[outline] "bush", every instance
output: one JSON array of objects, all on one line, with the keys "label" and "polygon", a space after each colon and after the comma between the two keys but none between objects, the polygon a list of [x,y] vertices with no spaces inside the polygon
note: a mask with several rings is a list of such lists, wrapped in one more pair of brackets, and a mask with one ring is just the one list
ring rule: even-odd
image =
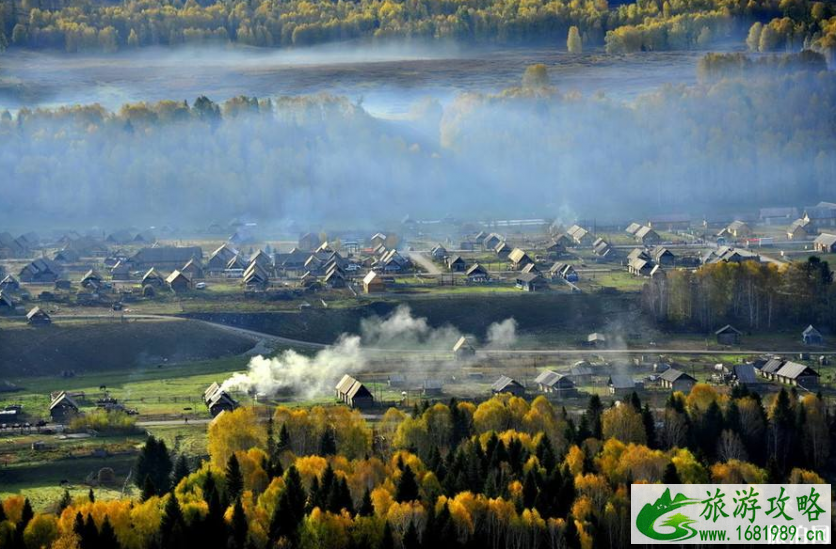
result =
[{"label": "bush", "polygon": [[82,431],[91,429],[103,433],[129,433],[137,431],[136,422],[135,418],[122,411],[114,411],[97,410],[78,416],[71,421],[69,428],[73,431]]}]

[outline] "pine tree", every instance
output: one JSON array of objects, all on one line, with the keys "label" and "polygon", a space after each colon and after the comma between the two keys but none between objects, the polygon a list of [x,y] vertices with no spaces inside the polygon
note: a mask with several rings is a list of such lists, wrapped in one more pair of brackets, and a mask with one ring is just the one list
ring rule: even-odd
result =
[{"label": "pine tree", "polygon": [[204,496],[208,509],[207,514],[203,522],[204,528],[202,534],[208,545],[213,546],[218,546],[227,539],[226,528],[226,523],[224,519],[224,508],[221,502],[220,495],[215,484],[213,474],[208,474],[203,487]]},{"label": "pine tree", "polygon": [[393,534],[390,524],[387,519],[384,526],[383,535],[380,547],[382,549],[395,549],[395,545],[394,541]]},{"label": "pine tree", "polygon": [[603,412],[603,405],[600,398],[597,394],[594,394],[590,397],[586,412],[588,419],[591,436],[598,439],[602,439],[602,429],[601,416]]},{"label": "pine tree", "polygon": [[243,490],[243,478],[239,462],[234,452],[230,457],[228,461],[225,473],[225,481],[226,495],[230,502],[240,497]]},{"label": "pine tree", "polygon": [[94,503],[96,501],[95,496],[93,489],[94,488],[90,488],[88,492],[88,500],[92,503]]},{"label": "pine tree", "polygon": [[150,436],[141,450],[134,467],[134,480],[139,488],[143,488],[145,477],[150,476],[153,483],[157,490],[158,495],[168,492],[170,486],[173,466],[165,442],[154,437]]},{"label": "pine tree", "polygon": [[404,465],[402,473],[397,483],[396,489],[395,500],[400,503],[417,500],[419,496],[419,489],[416,478],[412,470],[408,465]]},{"label": "pine tree", "polygon": [[337,452],[337,446],[335,434],[332,428],[329,427],[324,430],[320,439],[319,450],[319,454],[322,456],[334,456]]},{"label": "pine tree", "polygon": [[119,549],[120,545],[107,515],[105,515],[98,536],[98,549]]},{"label": "pine tree", "polygon": [[191,473],[186,456],[184,454],[180,454],[175,464],[174,469],[172,475],[172,487],[176,487],[182,479],[187,477]]},{"label": "pine tree", "polygon": [[539,462],[546,472],[550,472],[555,468],[557,461],[552,444],[548,436],[543,435],[540,440],[535,450],[535,453]]},{"label": "pine tree", "polygon": [[290,466],[285,475],[285,489],[282,493],[272,516],[269,529],[270,539],[275,542],[281,538],[287,539],[291,545],[295,545],[298,535],[298,528],[304,514],[307,497],[299,474],[295,466]]},{"label": "pine tree", "polygon": [[646,436],[647,446],[650,448],[657,448],[656,435],[656,430],[655,419],[649,406],[646,402],[641,411],[642,420]]},{"label": "pine tree", "polygon": [[177,498],[172,491],[167,499],[162,515],[159,528],[160,542],[162,548],[179,547],[183,545],[184,539],[184,518]]},{"label": "pine tree", "polygon": [[414,521],[411,521],[404,535],[403,540],[403,549],[421,549],[421,546],[416,527]]},{"label": "pine tree", "polygon": [[244,549],[246,544],[248,529],[248,525],[247,518],[244,511],[242,503],[240,498],[237,498],[233,510],[231,529],[231,540],[232,542],[231,547],[234,549]]},{"label": "pine tree", "polygon": [[370,494],[370,490],[367,487],[364,493],[358,513],[361,516],[368,517],[373,515],[374,510]]},{"label": "pine tree", "polygon": [[80,536],[80,549],[98,549],[99,541],[99,532],[91,514],[88,514],[86,520],[83,525]]},{"label": "pine tree", "polygon": [[522,496],[522,503],[523,507],[528,509],[533,508],[538,492],[537,479],[532,468],[531,468],[525,476],[523,485]]},{"label": "pine tree", "polygon": [[1,498],[0,501],[0,523],[4,522],[7,518],[3,506],[3,502]]},{"label": "pine tree", "polygon": [[277,446],[277,452],[280,453],[291,449],[291,441],[287,426],[284,422],[280,430],[279,439]]},{"label": "pine tree", "polygon": [[157,490],[153,483],[150,476],[146,475],[145,481],[142,487],[141,500],[143,502],[157,495]]},{"label": "pine tree", "polygon": [[681,480],[674,464],[672,463],[668,463],[665,469],[662,479],[662,484],[680,484]]},{"label": "pine tree", "polygon": [[[57,514],[60,515],[62,511],[71,505],[72,501],[71,495],[67,489],[65,489],[60,500],[59,500],[57,508]],[[0,502],[0,521],[1,523],[4,519],[2,515],[2,502]]]}]

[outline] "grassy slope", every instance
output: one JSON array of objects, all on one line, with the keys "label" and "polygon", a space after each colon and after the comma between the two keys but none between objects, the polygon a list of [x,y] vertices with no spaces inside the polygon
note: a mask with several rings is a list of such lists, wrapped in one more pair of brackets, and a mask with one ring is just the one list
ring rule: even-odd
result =
[{"label": "grassy slope", "polygon": [[207,359],[240,354],[254,346],[252,340],[198,323],[179,321],[134,321],[128,322],[110,321],[94,322],[56,321],[52,326],[37,329],[20,326],[5,326],[0,332],[0,379],[17,378],[28,376],[59,375],[63,371],[73,371],[77,374],[95,373],[151,366],[165,363]]}]

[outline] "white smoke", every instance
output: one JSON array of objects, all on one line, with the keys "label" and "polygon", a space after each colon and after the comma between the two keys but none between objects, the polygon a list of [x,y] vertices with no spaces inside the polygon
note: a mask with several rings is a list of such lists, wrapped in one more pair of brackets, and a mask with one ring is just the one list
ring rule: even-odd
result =
[{"label": "white smoke", "polygon": [[[452,346],[463,334],[454,327],[448,326],[437,328],[430,326],[426,318],[415,318],[408,306],[400,306],[386,318],[375,317],[361,321],[361,335],[343,334],[334,345],[323,350],[310,357],[288,350],[273,358],[258,356],[251,358],[246,372],[236,373],[222,383],[222,389],[228,391],[253,392],[270,395],[285,390],[310,398],[329,392],[337,380],[346,373],[356,374],[363,371],[368,367],[371,355],[382,350],[412,351],[399,360],[400,367],[407,371],[410,367],[410,360],[424,352],[452,351]],[[487,347],[493,349],[510,347],[516,339],[516,321],[510,318],[501,322],[492,324],[487,328]]]},{"label": "white smoke", "polygon": [[516,331],[517,327],[517,321],[513,318],[508,318],[501,322],[494,323],[489,326],[487,330],[487,340],[488,348],[493,349],[508,349],[516,343],[517,337]]}]

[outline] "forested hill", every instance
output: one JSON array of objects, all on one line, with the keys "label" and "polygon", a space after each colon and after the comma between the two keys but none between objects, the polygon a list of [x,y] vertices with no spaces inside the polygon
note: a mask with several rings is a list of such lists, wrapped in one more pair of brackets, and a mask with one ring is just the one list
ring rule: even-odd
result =
[{"label": "forested hill", "polygon": [[145,46],[231,42],[266,47],[315,44],[364,38],[441,38],[465,41],[507,43],[547,39],[563,46],[571,26],[577,27],[584,44],[594,46],[606,45],[609,52],[702,48],[718,39],[736,38],[742,41],[746,31],[756,22],[769,29],[763,39],[760,26],[753,37],[755,49],[776,50],[806,46],[823,51],[832,50],[836,42],[836,6],[831,2],[811,2],[807,0],[642,0],[630,4],[593,0],[365,0],[354,2],[323,0],[215,0],[135,0],[116,2],[92,0],[0,0],[0,47],[56,48],[70,52],[89,50],[109,52]]}]

